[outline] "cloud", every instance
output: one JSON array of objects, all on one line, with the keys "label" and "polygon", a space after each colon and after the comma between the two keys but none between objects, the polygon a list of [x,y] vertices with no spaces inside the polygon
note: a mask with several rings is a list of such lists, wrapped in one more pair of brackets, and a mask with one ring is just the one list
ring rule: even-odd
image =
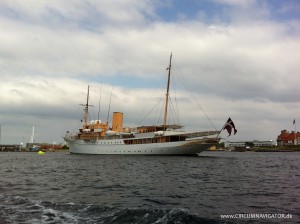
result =
[{"label": "cloud", "polygon": [[[78,104],[85,102],[87,85],[91,84],[91,91],[95,108],[91,108],[91,116],[96,117],[99,92],[102,84],[102,119],[106,119],[111,89],[113,85],[112,110],[123,111],[128,125],[134,125],[145,117],[150,109],[160,113],[157,103],[164,95],[165,81],[170,52],[173,52],[173,68],[172,81],[187,83],[184,87],[177,84],[177,100],[182,103],[180,116],[181,122],[193,129],[212,128],[200,109],[186,90],[191,90],[214,123],[214,127],[222,127],[224,121],[230,116],[238,121],[239,138],[262,136],[273,138],[289,117],[294,117],[299,111],[299,99],[298,95],[300,46],[299,20],[295,19],[285,21],[273,20],[272,7],[259,1],[213,1],[222,8],[213,15],[214,19],[202,21],[204,9],[200,7],[195,16],[169,21],[158,12],[171,4],[171,2],[150,1],[101,1],[96,4],[92,1],[52,1],[48,3],[29,1],[20,2],[2,1],[0,5],[0,68],[0,98],[2,105],[0,111],[1,123],[7,125],[25,125],[28,130],[34,123],[41,132],[38,136],[46,141],[49,137],[58,139],[74,123],[78,124],[82,118],[82,109]],[[254,122],[259,118],[259,129],[266,133],[256,134]],[[147,118],[144,122],[151,123],[160,119],[157,115]],[[205,12],[205,18],[210,14]],[[274,132],[269,132],[270,127]]]},{"label": "cloud", "polygon": [[146,24],[147,21],[157,17],[155,11],[156,7],[164,5],[164,2],[148,0],[147,1],[127,0],[121,1],[111,0],[103,0],[96,2],[89,0],[82,1],[78,0],[71,0],[64,1],[54,0],[48,3],[42,2],[41,1],[37,2],[33,0],[27,0],[20,2],[5,0],[1,2],[0,9],[3,15],[10,18],[27,23],[30,23],[49,27],[54,29],[63,26],[68,29],[77,27],[95,31],[101,31],[103,27],[117,26],[118,27],[135,26],[140,27]]},{"label": "cloud", "polygon": [[231,6],[246,7],[252,6],[258,1],[256,0],[246,0],[242,1],[236,0],[212,0],[217,3]]}]

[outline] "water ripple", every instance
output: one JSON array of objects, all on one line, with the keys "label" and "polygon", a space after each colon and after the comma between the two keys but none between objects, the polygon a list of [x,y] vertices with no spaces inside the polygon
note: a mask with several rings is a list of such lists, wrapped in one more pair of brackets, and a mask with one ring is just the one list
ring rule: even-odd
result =
[{"label": "water ripple", "polygon": [[201,157],[117,156],[89,156],[71,155],[67,153],[47,153],[42,156],[38,156],[34,153],[1,153],[0,160],[0,222],[4,219],[9,223],[157,223],[187,223],[239,223],[245,221],[256,223],[281,223],[289,220],[276,219],[268,220],[248,220],[220,219],[220,214],[259,213],[289,213],[294,215],[296,221],[300,216],[300,202],[299,153],[255,153],[205,152]]}]

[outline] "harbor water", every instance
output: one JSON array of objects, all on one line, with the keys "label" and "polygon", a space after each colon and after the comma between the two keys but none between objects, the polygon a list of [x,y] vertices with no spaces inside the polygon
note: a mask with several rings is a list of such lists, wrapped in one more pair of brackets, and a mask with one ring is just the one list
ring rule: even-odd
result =
[{"label": "harbor water", "polygon": [[65,152],[48,152],[43,155],[26,152],[1,152],[0,157],[0,223],[120,223],[124,224],[129,223],[238,223],[300,223],[300,152],[204,152],[195,157],[181,156],[133,156],[99,155],[76,155]]}]

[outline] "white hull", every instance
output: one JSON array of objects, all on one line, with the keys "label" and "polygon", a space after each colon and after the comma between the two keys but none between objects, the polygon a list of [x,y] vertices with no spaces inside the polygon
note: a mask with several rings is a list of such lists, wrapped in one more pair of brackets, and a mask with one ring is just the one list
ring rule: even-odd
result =
[{"label": "white hull", "polygon": [[206,143],[198,141],[182,141],[161,143],[141,144],[125,144],[122,139],[106,140],[91,141],[75,140],[71,140],[65,139],[68,143],[70,149],[70,153],[83,154],[98,154],[107,155],[111,154],[120,155],[195,155],[205,150],[214,145],[213,143]]}]

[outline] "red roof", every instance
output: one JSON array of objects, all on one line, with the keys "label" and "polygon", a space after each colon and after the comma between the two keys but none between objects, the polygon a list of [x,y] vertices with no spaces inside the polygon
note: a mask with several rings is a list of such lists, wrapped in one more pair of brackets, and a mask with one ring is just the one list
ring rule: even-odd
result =
[{"label": "red roof", "polygon": [[295,139],[295,135],[296,136],[296,138],[300,138],[300,132],[298,132],[295,134],[295,132],[291,132],[291,133],[286,131],[282,131],[280,135],[277,137],[277,141],[294,141]]}]

